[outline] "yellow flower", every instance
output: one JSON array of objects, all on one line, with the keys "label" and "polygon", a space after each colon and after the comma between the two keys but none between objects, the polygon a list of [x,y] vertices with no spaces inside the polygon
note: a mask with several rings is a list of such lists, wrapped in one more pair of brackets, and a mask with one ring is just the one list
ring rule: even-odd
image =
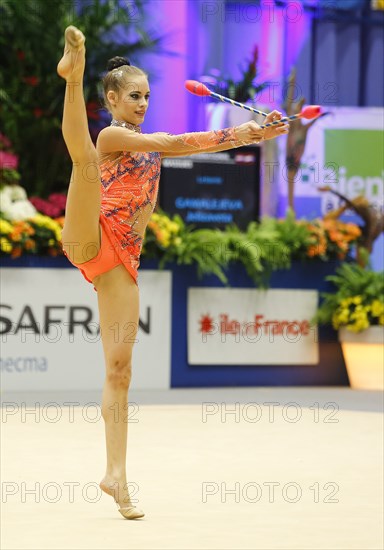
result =
[{"label": "yellow flower", "polygon": [[4,237],[0,238],[0,248],[2,252],[6,253],[10,253],[12,251],[12,247],[11,243],[5,238]]},{"label": "yellow flower", "polygon": [[170,231],[173,233],[178,233],[180,228],[179,229],[179,225],[175,222],[170,222],[169,227]]},{"label": "yellow flower", "polygon": [[349,309],[345,308],[338,310],[338,319],[341,324],[345,324],[348,322],[349,318]]},{"label": "yellow flower", "polygon": [[8,234],[12,232],[13,230],[13,226],[7,221],[3,219],[0,219],[0,233],[4,234]]},{"label": "yellow flower", "polygon": [[346,328],[351,331],[354,332],[360,332],[363,330],[364,330],[370,326],[369,323],[368,319],[358,319],[354,324],[350,324],[346,325]]},{"label": "yellow flower", "polygon": [[371,307],[372,316],[377,317],[381,316],[384,312],[384,303],[383,303],[376,299],[372,302]]},{"label": "yellow flower", "polygon": [[363,319],[367,318],[367,315],[365,311],[364,311],[360,305],[361,309],[359,310],[357,309],[350,315],[351,319]]},{"label": "yellow flower", "polygon": [[362,300],[361,296],[355,296],[354,298],[353,296],[352,303],[357,304],[355,305],[361,304]]},{"label": "yellow flower", "polygon": [[364,319],[366,320],[361,320],[358,324],[360,330],[364,330],[370,326],[368,319]]},{"label": "yellow flower", "polygon": [[339,329],[340,325],[339,318],[336,312],[335,312],[332,317],[332,324],[334,329],[337,330]]},{"label": "yellow flower", "polygon": [[56,226],[54,230],[54,232],[56,241],[59,241],[59,243],[62,239],[62,231],[61,227],[57,228]]},{"label": "yellow flower", "polygon": [[39,213],[38,213],[31,218],[30,218],[33,222],[39,225],[43,225],[47,217]]},{"label": "yellow flower", "polygon": [[48,216],[43,215],[38,213],[32,218],[30,220],[41,227],[44,227],[50,230],[54,233],[56,241],[61,241],[62,235],[62,228],[59,223],[54,220]]},{"label": "yellow flower", "polygon": [[341,300],[340,304],[343,308],[347,307],[351,304],[353,299],[351,298],[348,298]]}]

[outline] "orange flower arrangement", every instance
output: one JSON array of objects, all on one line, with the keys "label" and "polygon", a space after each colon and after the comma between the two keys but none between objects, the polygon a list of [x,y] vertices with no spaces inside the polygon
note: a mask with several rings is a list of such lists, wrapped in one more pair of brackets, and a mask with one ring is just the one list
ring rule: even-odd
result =
[{"label": "orange flower arrangement", "polygon": [[311,243],[307,249],[307,255],[312,258],[316,256],[323,256],[326,254],[327,246],[327,241],[324,230],[320,225],[311,224],[307,224],[307,227],[311,235],[310,238]]},{"label": "orange flower arrangement", "polygon": [[60,226],[62,229],[64,226],[65,216],[59,216],[61,217],[55,218],[55,220]]},{"label": "orange flower arrangement", "polygon": [[306,251],[307,256],[311,258],[317,257],[326,257],[335,256],[339,259],[344,260],[352,245],[357,242],[361,234],[361,229],[355,223],[345,223],[337,219],[319,219],[312,222],[303,221],[297,222],[305,225],[310,233],[310,241]]},{"label": "orange flower arrangement", "polygon": [[[263,282],[260,273],[270,273],[273,269],[288,268],[293,260],[311,261],[315,260],[329,261],[337,259],[343,260],[353,251],[353,247],[359,242],[361,231],[357,225],[333,219],[297,220],[293,214],[289,214],[285,219],[263,218],[259,223],[253,222],[245,233],[235,228],[228,227],[226,231],[210,230],[195,230],[193,226],[186,226],[178,215],[171,217],[159,210],[151,215],[142,252],[146,258],[159,258],[161,262],[172,261],[189,264],[194,262],[216,273],[230,261],[242,261],[259,285]],[[49,256],[62,255],[61,236],[65,220],[64,215],[55,219],[37,213],[33,218],[13,222],[0,218],[0,248],[2,253],[17,258],[24,254],[35,254]],[[263,252],[264,263],[257,264],[257,269],[253,269],[252,262],[248,256],[239,254],[239,249],[244,248],[244,243],[257,244]],[[206,242],[217,242],[217,250],[227,250],[229,255],[224,261],[220,253],[208,257],[211,264],[207,264]],[[278,246],[282,253],[277,255],[269,255],[270,246]]]},{"label": "orange flower arrangement", "polygon": [[26,220],[8,221],[4,219],[0,219],[0,247],[2,253],[9,255],[13,258],[17,258],[24,254],[47,254],[51,256],[55,256],[61,253],[61,230],[64,220],[64,216],[56,220],[38,214],[34,217]]},{"label": "orange flower arrangement", "polygon": [[345,223],[337,219],[324,219],[322,222],[328,242],[328,247],[332,252],[336,253],[339,259],[344,259],[349,249],[351,244],[357,241],[361,235],[361,229],[356,224],[350,223]]}]

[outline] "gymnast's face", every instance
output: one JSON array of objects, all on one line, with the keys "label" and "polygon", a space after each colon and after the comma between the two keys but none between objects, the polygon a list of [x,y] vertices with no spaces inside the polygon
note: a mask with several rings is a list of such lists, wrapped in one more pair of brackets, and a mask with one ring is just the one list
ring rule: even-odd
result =
[{"label": "gymnast's face", "polygon": [[112,109],[112,114],[115,119],[122,120],[138,126],[143,123],[148,106],[150,92],[147,78],[143,75],[130,75],[128,85],[117,95],[114,91],[109,91],[107,95],[109,101]]}]

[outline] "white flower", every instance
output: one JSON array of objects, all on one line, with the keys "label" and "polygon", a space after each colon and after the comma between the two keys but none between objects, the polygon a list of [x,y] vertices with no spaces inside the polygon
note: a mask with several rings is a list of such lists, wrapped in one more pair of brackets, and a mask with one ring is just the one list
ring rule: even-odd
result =
[{"label": "white flower", "polygon": [[34,216],[37,212],[33,205],[27,200],[21,200],[19,201],[15,201],[11,206],[6,215],[8,218],[14,221],[24,220]]},{"label": "white flower", "polygon": [[21,186],[7,185],[0,191],[0,210],[5,216],[7,218],[14,221],[24,220],[35,215],[37,211],[31,202],[27,200],[27,195],[24,189]]},{"label": "white flower", "polygon": [[12,203],[10,186],[4,186],[2,190],[1,188],[0,195],[0,210],[5,213],[7,209],[11,206]]},{"label": "white flower", "polygon": [[27,194],[24,188],[23,188],[19,185],[12,185],[11,188],[11,197],[13,201],[23,200],[27,200]]}]

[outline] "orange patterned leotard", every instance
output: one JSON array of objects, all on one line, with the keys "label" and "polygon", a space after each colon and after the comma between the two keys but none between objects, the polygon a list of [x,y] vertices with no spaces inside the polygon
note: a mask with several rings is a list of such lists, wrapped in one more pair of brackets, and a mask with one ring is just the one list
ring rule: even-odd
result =
[{"label": "orange patterned leotard", "polygon": [[[71,263],[78,267],[87,281],[92,282],[95,277],[112,269],[122,263],[137,284],[140,256],[146,227],[156,204],[162,156],[160,152],[129,152],[121,151],[116,159],[100,162],[101,178],[101,209],[100,213],[101,247],[98,253],[93,259],[81,264]],[[233,127],[221,130],[206,132],[196,132],[173,136],[161,133],[153,134],[143,134],[143,138],[149,138],[151,144],[166,153],[189,154],[205,151],[223,150],[241,146],[244,142],[236,140]],[[141,134],[140,127],[122,122],[112,121],[111,125],[125,127]]]},{"label": "orange patterned leotard", "polygon": [[132,153],[122,152],[117,160],[104,162],[101,166],[102,200],[100,218],[100,224],[104,233],[113,245],[118,259],[128,270],[137,283],[140,255],[146,227],[156,204],[160,174],[161,162],[161,153],[153,152]]}]

